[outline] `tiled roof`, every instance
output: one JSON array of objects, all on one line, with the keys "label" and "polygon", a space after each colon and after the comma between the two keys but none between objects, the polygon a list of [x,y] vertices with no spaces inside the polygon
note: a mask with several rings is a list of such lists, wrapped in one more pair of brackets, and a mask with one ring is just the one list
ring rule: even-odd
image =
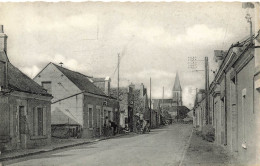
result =
[{"label": "tiled roof", "polygon": [[89,93],[95,94],[103,96],[107,96],[104,92],[93,84],[91,79],[90,77],[85,75],[78,72],[73,71],[57,65],[56,64],[52,64],[55,66],[71,81],[77,86],[80,90],[85,91]]},{"label": "tiled roof", "polygon": [[174,102],[173,99],[153,99],[152,98],[153,102],[154,109],[156,109],[160,106],[158,105],[162,103],[166,103],[169,104],[167,103],[172,104]]},{"label": "tiled roof", "polygon": [[13,90],[25,92],[30,93],[43,95],[47,96],[51,96],[52,95],[48,94],[46,90],[30,78],[19,70],[19,69],[14,66],[9,62],[8,63],[8,88]]}]

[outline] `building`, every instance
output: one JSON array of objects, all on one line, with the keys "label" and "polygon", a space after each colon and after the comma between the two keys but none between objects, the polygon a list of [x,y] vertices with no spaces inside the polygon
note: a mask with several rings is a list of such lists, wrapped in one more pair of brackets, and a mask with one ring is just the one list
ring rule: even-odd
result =
[{"label": "building", "polygon": [[[115,115],[118,109],[118,102],[116,98],[111,97],[104,93],[104,91],[109,92],[109,89],[103,89],[103,91],[94,84],[96,80],[91,77],[82,74],[65,68],[57,65],[53,63],[50,63],[44,68],[36,75],[34,79],[38,84],[43,86],[47,91],[53,95],[51,107],[52,115],[52,123],[53,135],[57,131],[58,133],[72,132],[76,132],[77,137],[89,138],[99,136],[104,134],[104,124],[108,125],[108,121],[116,121]],[[63,114],[63,118],[60,117],[61,113]],[[111,86],[106,86],[104,87],[108,88]],[[66,131],[61,132],[61,129]],[[100,82],[100,87],[102,84]]]},{"label": "building", "polygon": [[218,64],[218,69],[214,79],[210,85],[209,92],[209,104],[210,102],[209,110],[203,110],[205,104],[203,98],[200,102],[196,96],[196,101],[194,106],[196,123],[200,129],[205,125],[204,121],[205,111],[209,111],[209,125],[213,126],[215,130],[215,142],[216,144],[224,147],[230,151],[235,158],[237,158],[239,163],[247,165],[257,165],[260,163],[259,156],[259,138],[259,127],[260,121],[258,114],[260,101],[259,86],[260,88],[258,71],[259,65],[256,67],[259,62],[257,62],[259,55],[258,44],[259,46],[259,31],[254,35],[230,46],[229,51],[224,51],[218,50],[214,51],[215,56],[215,60]]},{"label": "building", "polygon": [[139,84],[141,85],[130,84],[129,87],[130,95],[131,93],[129,100],[132,106],[133,110],[130,110],[129,113],[128,119],[129,127],[130,131],[137,132],[137,127],[136,125],[138,120],[145,120],[149,122],[150,122],[150,111],[148,101],[147,89],[145,87],[143,83]]},{"label": "building", "polygon": [[182,106],[182,90],[179,78],[178,71],[176,74],[174,85],[172,91],[173,102],[173,106]]},{"label": "building", "polygon": [[194,105],[194,127],[195,127],[200,131],[201,131],[203,126],[204,126],[206,121],[205,110],[205,98],[206,96],[205,91],[204,89],[200,89],[196,94]]},{"label": "building", "polygon": [[[130,120],[132,116],[133,118],[133,101],[131,100],[133,95],[133,91],[130,87],[120,87],[119,90],[119,101],[120,109],[119,114],[120,112],[119,119],[119,124],[121,128],[128,128],[129,126]],[[118,90],[117,88],[111,88],[110,91],[110,95],[115,98],[117,98]]]},{"label": "building", "polygon": [[3,30],[3,26],[0,26],[0,115],[0,151],[18,149],[31,148],[46,145],[50,143],[51,139],[51,102],[52,96],[44,89],[23,73],[17,68],[11,64],[7,56],[7,36]]},{"label": "building", "polygon": [[[170,113],[172,117],[171,121],[172,120],[176,118],[185,118],[185,114],[183,117],[183,113],[186,114],[185,112],[186,112],[188,108],[184,106],[183,107],[182,96],[182,90],[179,78],[179,75],[177,71],[176,75],[172,91],[172,97],[170,98],[164,99],[153,99],[152,101],[153,109],[157,110],[168,111],[169,115]],[[182,114],[182,116],[177,116],[180,114]]]}]

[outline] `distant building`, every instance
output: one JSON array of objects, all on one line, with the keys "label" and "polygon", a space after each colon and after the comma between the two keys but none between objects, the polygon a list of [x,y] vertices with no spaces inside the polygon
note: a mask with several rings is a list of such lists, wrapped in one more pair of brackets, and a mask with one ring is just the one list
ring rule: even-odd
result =
[{"label": "distant building", "polygon": [[174,85],[172,91],[173,102],[173,106],[182,106],[182,90],[179,78],[178,71],[176,74]]},{"label": "distant building", "polygon": [[[131,100],[133,95],[133,89],[132,91],[131,87],[120,87],[119,90],[119,99],[120,109],[119,114],[120,112],[119,119],[119,124],[121,128],[129,127],[130,120],[133,115],[132,116],[133,110],[133,100]],[[115,98],[117,98],[117,94],[118,90],[117,88],[111,88],[110,91],[110,95]]]},{"label": "distant building", "polygon": [[[173,119],[176,118],[184,118],[183,113],[187,111],[187,109],[190,110],[187,107],[183,106],[182,97],[182,90],[179,78],[178,72],[177,71],[176,75],[172,91],[172,97],[170,98],[164,99],[153,99],[152,101],[153,109],[160,109],[163,111],[169,111],[169,114],[171,114]],[[182,114],[182,116],[178,116],[178,112]],[[179,112],[179,111],[183,111],[184,112]]]},{"label": "distant building", "polygon": [[50,143],[51,139],[51,102],[52,96],[44,89],[14,66],[10,62],[7,56],[7,37],[3,30],[3,26],[0,26],[0,116],[0,151],[18,149],[31,148],[46,145]]},{"label": "distant building", "polygon": [[[101,79],[93,79],[93,78],[57,65],[53,63],[49,63],[40,73],[38,73],[34,79],[37,83],[47,89],[53,96],[51,108],[52,114],[52,130],[54,136],[64,136],[64,135],[81,137],[85,138],[89,138],[102,135],[104,134],[104,127],[105,123],[109,120],[116,121],[116,117],[115,116],[118,109],[118,103],[116,99],[109,96],[104,92],[109,92],[110,85],[108,87],[109,80]],[[104,89],[102,90],[96,86],[104,85]],[[95,86],[99,80],[99,85]],[[107,116],[107,120],[105,120]]]}]

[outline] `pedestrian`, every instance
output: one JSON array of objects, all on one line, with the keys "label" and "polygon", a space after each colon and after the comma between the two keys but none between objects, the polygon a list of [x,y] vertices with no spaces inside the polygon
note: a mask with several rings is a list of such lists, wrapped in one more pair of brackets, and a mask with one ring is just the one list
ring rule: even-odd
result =
[{"label": "pedestrian", "polygon": [[111,128],[113,129],[113,134],[114,136],[117,132],[118,126],[115,122],[109,120]]},{"label": "pedestrian", "polygon": [[104,128],[104,134],[105,136],[109,136],[109,130],[110,128],[109,123],[108,116],[105,117]]}]

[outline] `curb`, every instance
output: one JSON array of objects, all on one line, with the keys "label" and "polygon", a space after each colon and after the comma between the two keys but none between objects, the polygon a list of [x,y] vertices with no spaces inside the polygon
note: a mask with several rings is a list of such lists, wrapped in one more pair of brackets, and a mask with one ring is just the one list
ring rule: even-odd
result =
[{"label": "curb", "polygon": [[9,156],[2,158],[0,158],[0,162],[1,162],[9,160],[21,158],[23,157],[37,155],[43,153],[54,151],[67,148],[72,147],[78,146],[86,144],[89,144],[105,140],[121,137],[128,135],[131,135],[129,134],[119,134],[121,135],[117,135],[110,137],[99,138],[91,141],[87,141],[73,144],[57,147],[45,150],[40,150],[40,151],[25,153],[27,154],[22,154],[14,156]]},{"label": "curb", "polygon": [[183,164],[183,162],[185,158],[187,151],[190,145],[192,136],[193,136],[194,129],[193,127],[187,143],[186,144],[184,148],[181,160],[178,166],[182,166]]}]

